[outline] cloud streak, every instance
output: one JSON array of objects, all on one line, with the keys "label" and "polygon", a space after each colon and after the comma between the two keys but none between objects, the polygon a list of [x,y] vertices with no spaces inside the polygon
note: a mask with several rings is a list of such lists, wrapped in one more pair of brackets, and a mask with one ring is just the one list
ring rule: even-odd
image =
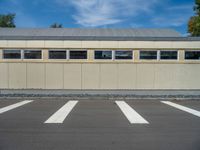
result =
[{"label": "cloud streak", "polygon": [[45,0],[35,0],[30,2],[26,0],[0,0],[0,13],[4,14],[11,12],[16,12],[16,25],[19,27],[46,27],[53,22],[57,21],[62,23],[64,22],[66,27],[99,27],[130,28],[173,28],[181,32],[186,33],[187,23],[190,17],[195,14],[193,10],[194,2],[189,2],[186,0],[181,1],[177,0],[49,0],[47,4]]},{"label": "cloud streak", "polygon": [[77,12],[77,14],[73,15],[73,17],[76,21],[79,24],[83,26],[90,27],[92,27],[104,25],[115,24],[121,22],[121,19],[117,19],[115,15],[115,9],[112,4],[108,1],[101,0],[103,1],[95,0],[76,0],[72,2],[72,4],[75,8]]},{"label": "cloud streak", "polygon": [[[120,24],[127,24],[126,26],[133,27],[131,26],[138,27],[146,27],[150,26],[163,27],[179,27],[185,25],[192,14],[193,3],[189,3],[180,5],[168,5],[169,0],[163,0],[162,2],[159,0],[148,0],[150,1],[144,0],[72,0],[74,1],[66,0],[55,0],[63,6],[67,5],[71,5],[74,9],[72,16],[76,23],[84,27],[103,27],[116,26]],[[138,18],[144,17],[145,15],[146,23],[142,20],[138,22]]]},{"label": "cloud streak", "polygon": [[93,27],[104,26],[113,24],[117,24],[123,22],[129,17],[133,17],[137,16],[141,13],[150,13],[153,7],[157,2],[158,4],[158,0],[153,0],[149,1],[143,0],[75,0],[71,1],[67,0],[57,0],[58,3],[62,5],[71,4],[71,6],[75,9],[76,13],[72,15],[77,24],[80,24],[81,26],[88,27]]}]

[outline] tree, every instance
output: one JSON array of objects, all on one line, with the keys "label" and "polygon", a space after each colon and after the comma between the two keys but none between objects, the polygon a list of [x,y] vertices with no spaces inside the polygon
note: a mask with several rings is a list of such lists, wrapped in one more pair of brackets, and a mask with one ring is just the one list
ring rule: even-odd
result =
[{"label": "tree", "polygon": [[200,16],[194,16],[190,18],[188,25],[188,32],[193,36],[200,36]]},{"label": "tree", "polygon": [[191,17],[188,23],[188,31],[191,35],[192,36],[200,36],[200,0],[195,0],[195,4],[194,9],[196,15]]},{"label": "tree", "polygon": [[194,10],[199,17],[200,15],[200,0],[195,0],[195,3]]},{"label": "tree", "polygon": [[50,28],[62,28],[62,24],[55,23],[51,25]]},{"label": "tree", "polygon": [[7,15],[3,14],[0,14],[0,27],[7,27],[12,28],[16,27],[14,23],[15,15],[16,14],[5,14]]}]

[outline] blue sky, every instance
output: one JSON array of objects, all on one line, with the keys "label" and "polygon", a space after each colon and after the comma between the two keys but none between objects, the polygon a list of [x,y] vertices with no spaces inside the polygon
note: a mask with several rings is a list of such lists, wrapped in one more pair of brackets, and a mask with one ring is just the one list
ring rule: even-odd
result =
[{"label": "blue sky", "polygon": [[190,17],[194,15],[193,8],[194,4],[194,0],[0,0],[0,13],[16,13],[16,17],[15,22],[17,26],[21,28],[28,27],[34,28],[39,27],[43,28],[48,27],[55,22],[60,23],[65,27],[76,28],[171,28],[175,29],[185,35],[187,34],[187,23]]}]

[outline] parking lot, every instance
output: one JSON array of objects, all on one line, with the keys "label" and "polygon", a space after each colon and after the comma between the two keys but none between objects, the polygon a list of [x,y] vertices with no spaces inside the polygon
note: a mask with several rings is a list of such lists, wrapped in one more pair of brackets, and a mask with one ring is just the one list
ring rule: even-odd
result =
[{"label": "parking lot", "polygon": [[145,100],[112,100],[76,100],[54,99],[47,100],[37,99],[33,100],[29,99],[25,100],[0,100],[0,150],[84,150],[134,150],[132,149],[141,150],[200,150],[200,100],[176,101]]}]

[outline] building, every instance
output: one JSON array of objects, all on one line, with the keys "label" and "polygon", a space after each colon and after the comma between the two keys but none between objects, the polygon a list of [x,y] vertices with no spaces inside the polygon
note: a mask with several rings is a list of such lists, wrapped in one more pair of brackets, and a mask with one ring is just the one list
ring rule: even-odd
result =
[{"label": "building", "polygon": [[173,89],[182,90],[188,89],[193,90],[200,89],[200,38],[196,37],[183,37],[176,31],[169,29],[63,29],[30,29],[8,28],[0,28],[0,89],[73,89],[77,90],[106,89],[126,89],[130,90],[141,89],[153,89],[158,90],[162,89],[169,90]]}]

